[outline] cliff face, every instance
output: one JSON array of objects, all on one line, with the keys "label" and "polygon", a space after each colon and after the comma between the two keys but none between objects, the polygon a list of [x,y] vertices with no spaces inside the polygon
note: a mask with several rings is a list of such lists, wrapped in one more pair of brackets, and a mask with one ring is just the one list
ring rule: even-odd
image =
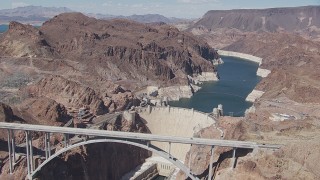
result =
[{"label": "cliff face", "polygon": [[25,120],[29,123],[35,124],[52,125],[61,125],[67,122],[71,117],[68,115],[67,110],[64,105],[60,104],[53,100],[43,97],[39,97],[41,98],[31,98],[26,100],[20,104],[19,104],[18,108],[15,109],[15,114],[20,118]]},{"label": "cliff face", "polygon": [[304,7],[278,8],[264,9],[246,9],[224,10],[213,10],[209,11],[197,22],[189,25],[188,30],[194,34],[201,37],[209,44],[213,47],[221,49],[231,44],[252,34],[276,33],[280,32],[285,33],[298,34],[303,37],[314,41],[320,41],[320,22],[319,18],[320,6],[306,6]]},{"label": "cliff face", "polygon": [[122,175],[128,172],[133,168],[143,163],[145,158],[149,157],[148,152],[142,149],[132,146],[122,144],[106,143],[102,143],[100,144],[94,144],[84,147],[80,147],[75,149],[71,152],[67,153],[63,158],[56,158],[46,166],[45,166],[39,174],[38,179],[44,179],[53,180],[57,179],[66,180],[85,180],[90,179],[95,180],[116,179],[120,179]]},{"label": "cliff face", "polygon": [[10,106],[6,105],[7,104],[0,103],[0,122],[12,122],[14,118],[13,116],[13,112]]},{"label": "cliff face", "polygon": [[[70,152],[66,153],[62,158],[57,158],[42,169],[38,176],[39,179],[66,179],[83,180],[92,179],[96,180],[115,179],[120,179],[125,174],[137,166],[143,163],[145,159],[151,156],[151,153],[146,150],[131,145],[112,143],[100,143],[98,144],[92,144],[74,149]],[[126,119],[125,116],[120,115],[114,120],[110,120],[103,128],[109,131],[122,131],[131,132],[148,133],[146,126],[137,114],[134,122]]]},{"label": "cliff face", "polygon": [[[137,78],[141,80],[150,79],[161,79],[167,81],[176,78],[184,78],[176,72],[182,69],[184,74],[198,73],[204,71],[213,71],[213,65],[205,59],[213,59],[217,57],[217,53],[205,43],[199,40],[187,33],[180,32],[175,28],[165,25],[151,26],[126,20],[113,20],[107,21],[90,18],[78,13],[70,13],[57,16],[45,23],[40,29],[48,43],[61,57],[70,59],[85,63],[95,64],[112,72],[104,75],[113,78],[117,77],[132,78]],[[87,69],[93,72],[95,67],[91,67]],[[112,73],[116,71],[121,72],[118,74]]]},{"label": "cliff face", "polygon": [[301,32],[306,33],[312,36],[319,34],[320,22],[318,15],[320,12],[320,6],[308,6],[304,7],[282,8],[260,9],[249,9],[227,10],[213,10],[209,11],[204,15],[202,19],[195,23],[194,27],[204,27],[208,29],[213,31],[218,28],[231,28],[238,29],[242,31],[251,32],[263,31],[268,32],[276,32],[280,31],[297,32]]},{"label": "cliff face", "polygon": [[80,108],[84,106],[88,106],[92,112],[98,115],[103,114],[107,112],[107,108],[102,101],[99,96],[92,88],[83,86],[79,83],[72,81],[66,79],[60,76],[52,76],[45,78],[40,81],[34,85],[26,87],[25,91],[29,92],[31,96],[39,97],[44,96],[55,100],[64,104],[69,105],[69,107]]},{"label": "cliff face", "polygon": [[[103,114],[110,111],[123,110],[132,98],[130,92],[148,85],[166,86],[171,85],[188,85],[187,75],[200,74],[207,71],[214,72],[214,67],[209,60],[218,58],[216,51],[203,41],[186,32],[181,32],[176,28],[163,24],[152,24],[148,25],[126,20],[99,20],[85,16],[79,13],[66,13],[55,17],[38,28],[14,22],[10,24],[9,30],[0,37],[0,82],[6,82],[19,81],[23,78],[27,80],[14,87],[4,87],[6,93],[10,95],[17,95],[6,89],[10,88],[36,98],[44,96],[68,107],[78,108],[84,106],[88,106],[94,114]],[[122,86],[125,92],[113,93],[114,87]],[[22,75],[16,76],[16,69]],[[25,88],[27,84],[31,85]]]}]

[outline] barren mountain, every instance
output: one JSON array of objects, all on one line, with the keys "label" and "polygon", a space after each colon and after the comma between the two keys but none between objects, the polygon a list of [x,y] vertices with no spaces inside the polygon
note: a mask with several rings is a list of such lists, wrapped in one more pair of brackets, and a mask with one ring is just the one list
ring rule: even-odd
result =
[{"label": "barren mountain", "polygon": [[[116,18],[120,18],[125,19],[136,21],[142,23],[158,23],[160,22],[169,24],[170,23],[175,23],[181,21],[182,21],[182,19],[174,18],[169,18],[159,14],[147,14],[143,15],[139,15],[123,16],[118,16],[112,17],[112,19]],[[111,19],[110,17],[109,19]]]},{"label": "barren mountain", "polygon": [[320,12],[320,6],[307,6],[303,7],[282,8],[260,9],[250,9],[228,10],[212,10],[206,13],[192,28],[204,27],[210,31],[214,31],[220,28],[231,28],[246,32],[276,32],[285,31],[297,33],[301,33],[308,36],[316,36],[320,34],[320,21],[318,15]]},{"label": "barren mountain", "polygon": [[[209,45],[188,33],[180,31],[166,24],[148,25],[126,20],[99,20],[85,16],[79,13],[68,13],[57,16],[43,24],[39,29],[15,22],[10,23],[9,30],[0,37],[0,54],[2,58],[2,81],[8,82],[13,76],[14,69],[20,69],[20,73],[28,79],[26,84],[50,75],[54,77],[46,78],[35,84],[36,88],[21,89],[25,94],[38,89],[35,94],[39,96],[45,95],[69,107],[74,107],[78,108],[83,105],[87,105],[91,107],[94,113],[107,112],[106,106],[115,109],[124,106],[112,100],[113,92],[119,85],[131,90],[150,84],[158,85],[187,84],[187,75],[201,74],[203,72],[214,72],[214,67],[210,60],[217,58],[218,54]],[[92,87],[92,93],[82,95],[78,103],[69,98],[77,94],[69,95],[71,91],[85,92],[88,87]],[[62,98],[58,87],[64,84],[70,89],[64,91],[67,98]],[[94,99],[100,99],[98,104]]]},{"label": "barren mountain", "polygon": [[[24,7],[19,7],[11,9],[4,9],[0,10],[0,24],[7,24],[12,21],[16,21],[18,22],[39,25],[53,17],[62,13],[76,12],[66,7],[53,7],[31,6],[26,6]],[[110,20],[111,19],[124,19],[131,20],[142,23],[156,23],[160,22],[167,23],[175,23],[183,21],[186,21],[186,19],[173,18],[166,17],[162,15],[158,14],[131,15],[129,16],[120,16],[107,14],[95,13],[87,13],[88,16],[100,19]]]},{"label": "barren mountain", "polygon": [[33,6],[26,6],[24,7],[19,7],[12,9],[6,9],[0,10],[0,14],[1,16],[14,17],[38,17],[36,16],[47,18],[51,18],[54,16],[63,13],[69,12],[73,11],[65,7],[51,7]]},{"label": "barren mountain", "polygon": [[0,24],[6,24],[10,22],[11,21],[17,21],[26,23],[39,24],[59,14],[68,12],[72,12],[73,11],[69,9],[64,7],[56,8],[58,7],[52,7],[32,6],[28,6],[24,7],[19,7],[11,9],[4,9],[0,10]]},{"label": "barren mountain", "polygon": [[220,49],[232,44],[233,43],[238,40],[252,34],[265,32],[274,33],[282,32],[283,33],[298,34],[303,37],[315,41],[320,41],[320,22],[318,16],[320,10],[320,6],[307,6],[303,7],[280,8],[262,9],[249,9],[227,10],[212,10],[207,12],[200,20],[193,24],[190,24],[188,30],[194,34],[203,38],[207,43],[216,48]]},{"label": "barren mountain", "polygon": [[0,36],[0,51],[1,49],[0,56],[21,57],[40,57],[49,58],[53,57],[53,51],[47,43],[43,36],[42,32],[30,25],[23,25],[16,22],[12,22],[9,26],[9,30],[2,36]]}]

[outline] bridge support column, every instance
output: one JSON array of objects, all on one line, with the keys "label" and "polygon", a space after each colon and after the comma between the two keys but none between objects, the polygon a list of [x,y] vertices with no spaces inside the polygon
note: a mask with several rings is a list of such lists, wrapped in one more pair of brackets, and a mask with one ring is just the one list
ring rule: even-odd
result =
[{"label": "bridge support column", "polygon": [[189,165],[188,163],[190,173],[191,171],[191,152],[192,144],[190,145],[189,156],[189,163],[188,161]]},{"label": "bridge support column", "polygon": [[12,155],[12,148],[11,150],[12,146],[12,130],[7,129],[9,130],[7,131],[8,135],[8,145],[9,157],[8,155],[9,159],[9,170],[11,175],[13,171],[13,164],[12,160],[13,162]]},{"label": "bridge support column", "polygon": [[169,158],[171,158],[171,142],[169,142],[169,146],[168,153],[169,151],[168,155],[169,153]]},{"label": "bridge support column", "polygon": [[45,138],[44,136],[45,142],[45,154],[47,160],[51,155],[50,140],[50,133],[45,133]]},{"label": "bridge support column", "polygon": [[46,161],[48,158],[48,153],[47,148],[48,150],[47,145],[47,133],[45,133],[44,140],[45,144],[44,142],[45,146],[44,148],[46,149],[44,149],[45,153]]},{"label": "bridge support column", "polygon": [[214,146],[212,146],[211,149],[211,154],[209,167],[209,171],[208,180],[212,180],[213,179],[212,176],[213,176],[212,169],[213,164],[214,150]]},{"label": "bridge support column", "polygon": [[29,144],[29,132],[27,131],[25,132],[26,136],[26,149],[27,157],[26,155],[27,161],[27,176],[29,180],[30,178],[31,173],[30,162],[30,154],[29,149],[30,151]]},{"label": "bridge support column", "polygon": [[69,146],[69,134],[64,134],[64,146],[67,147]]},{"label": "bridge support column", "polygon": [[47,146],[48,150],[47,148],[48,152],[48,157],[52,156],[51,155],[51,150],[50,137],[50,132],[47,133],[47,139],[48,137],[47,144],[48,142]]},{"label": "bridge support column", "polygon": [[12,147],[13,161],[13,166],[14,166],[16,161],[15,148],[15,141],[14,132],[15,131],[11,130],[11,135],[12,143]]},{"label": "bridge support column", "polygon": [[31,171],[32,173],[34,169],[33,154],[33,150],[32,139],[32,135],[31,137],[29,133],[30,138],[29,136],[29,141],[30,145],[29,143],[30,153],[30,165]]},{"label": "bridge support column", "polygon": [[232,169],[236,168],[235,167],[236,159],[236,149],[238,148],[233,148],[233,152],[232,161],[231,160],[232,164]]}]

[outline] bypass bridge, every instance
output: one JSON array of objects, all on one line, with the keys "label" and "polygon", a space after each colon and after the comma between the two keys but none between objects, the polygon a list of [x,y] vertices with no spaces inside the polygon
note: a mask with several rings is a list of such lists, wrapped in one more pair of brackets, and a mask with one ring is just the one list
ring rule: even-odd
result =
[{"label": "bypass bridge", "polygon": [[[223,140],[196,138],[176,137],[152,134],[148,134],[124,132],[100,130],[49,126],[12,123],[0,123],[0,129],[7,130],[8,134],[8,144],[10,173],[13,173],[16,160],[16,146],[14,135],[15,131],[25,131],[26,141],[23,145],[26,149],[25,153],[22,153],[22,156],[26,156],[27,162],[28,179],[33,179],[41,169],[43,167],[54,158],[76,147],[96,143],[119,143],[133,145],[150,151],[157,155],[162,157],[169,161],[176,166],[188,176],[192,180],[198,179],[190,170],[190,168],[183,164],[182,161],[173,156],[170,152],[171,150],[171,144],[175,143],[179,144],[200,145],[211,146],[211,154],[208,179],[212,178],[212,171],[214,148],[218,146],[223,147],[228,147],[233,148],[233,163],[235,163],[235,154],[237,148],[252,149],[259,148],[280,149],[279,145],[258,144],[254,142]],[[42,155],[45,160],[35,168],[34,159],[34,148],[32,144],[31,132],[40,132],[44,133],[44,139],[45,145],[42,151]],[[63,140],[64,147],[56,151],[54,146],[50,142],[50,137],[53,133],[59,133],[64,135],[64,142]],[[168,147],[166,150],[161,149],[151,143],[152,142],[161,142],[168,143]]]}]

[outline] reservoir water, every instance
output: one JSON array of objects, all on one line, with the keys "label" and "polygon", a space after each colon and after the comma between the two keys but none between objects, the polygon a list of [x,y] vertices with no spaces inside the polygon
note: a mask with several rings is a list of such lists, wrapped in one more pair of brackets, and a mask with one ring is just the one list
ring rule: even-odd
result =
[{"label": "reservoir water", "polygon": [[[4,24],[0,24],[0,33],[3,33],[7,31],[9,27],[9,25]],[[38,28],[41,26],[35,26],[34,27]]]},{"label": "reservoir water", "polygon": [[223,104],[224,115],[239,116],[243,116],[246,109],[250,107],[253,104],[244,100],[247,96],[254,88],[261,79],[256,74],[259,64],[251,61],[233,57],[222,56],[224,64],[220,65],[217,67],[220,78],[220,80],[216,82],[206,82],[201,85],[202,89],[195,93],[190,99],[184,98],[177,101],[173,101],[169,103],[171,106],[189,108],[193,108],[200,111],[205,112],[212,112],[213,108],[218,106],[218,104]]},{"label": "reservoir water", "polygon": [[5,25],[1,24],[0,27],[0,33],[2,33],[8,30],[8,25]]}]

